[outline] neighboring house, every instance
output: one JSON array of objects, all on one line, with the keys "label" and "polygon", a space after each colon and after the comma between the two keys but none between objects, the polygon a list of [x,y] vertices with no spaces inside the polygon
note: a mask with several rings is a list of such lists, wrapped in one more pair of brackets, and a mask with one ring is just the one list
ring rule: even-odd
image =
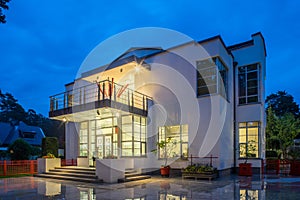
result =
[{"label": "neighboring house", "polygon": [[159,48],[134,48],[130,49],[110,64],[82,73],[80,77],[73,82],[66,85],[66,92],[50,97],[50,109],[49,116],[53,119],[66,121],[66,160],[80,156],[87,156],[91,164],[93,156],[99,159],[110,158],[123,158],[124,162],[131,160],[135,168],[150,169],[157,169],[162,163],[161,159],[164,155],[155,155],[150,151],[156,148],[156,142],[170,137],[178,142],[171,155],[181,161],[172,163],[173,167],[178,168],[190,163],[185,159],[191,155],[197,157],[213,156],[218,157],[212,164],[220,170],[230,170],[245,160],[246,155],[252,157],[248,159],[254,168],[261,168],[262,162],[265,158],[265,116],[264,107],[266,64],[266,49],[264,39],[261,33],[252,34],[251,40],[227,47],[221,37],[217,36],[198,42],[190,42],[176,46],[167,50]]},{"label": "neighboring house", "polygon": [[8,123],[0,122],[0,144],[1,150],[6,150],[9,145],[11,144],[16,140],[20,138],[27,142],[31,145],[34,146],[41,147],[42,142],[42,138],[46,137],[45,136],[41,128],[34,126],[29,126],[24,123],[25,122],[12,123]]}]

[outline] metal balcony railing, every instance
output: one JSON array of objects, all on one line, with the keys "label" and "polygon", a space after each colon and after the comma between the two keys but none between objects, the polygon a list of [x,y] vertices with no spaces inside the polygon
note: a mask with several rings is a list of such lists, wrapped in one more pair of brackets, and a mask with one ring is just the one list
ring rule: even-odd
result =
[{"label": "metal balcony railing", "polygon": [[70,91],[64,92],[56,95],[50,96],[50,112],[54,111],[68,108],[89,103],[103,100],[107,99],[113,101],[146,111],[148,106],[148,100],[152,100],[152,98],[139,92],[129,89],[127,85],[120,85],[109,80],[105,80],[100,82],[90,84],[82,87],[76,88]]}]

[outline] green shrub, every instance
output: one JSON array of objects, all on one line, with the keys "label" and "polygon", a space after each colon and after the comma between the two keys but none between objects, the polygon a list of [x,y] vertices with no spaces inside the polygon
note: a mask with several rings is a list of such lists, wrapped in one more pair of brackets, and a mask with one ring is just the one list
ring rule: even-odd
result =
[{"label": "green shrub", "polygon": [[278,155],[276,151],[272,150],[267,150],[266,153],[266,158],[278,158]]},{"label": "green shrub", "polygon": [[47,156],[48,153],[50,153],[54,155],[56,157],[58,157],[58,139],[55,137],[45,137],[44,139],[43,137],[42,144],[42,154],[43,156]]},{"label": "green shrub", "polygon": [[14,141],[15,142],[11,144],[8,149],[9,155],[10,153],[11,160],[28,160],[30,157],[32,150],[32,149],[31,145],[22,139],[18,139]]}]

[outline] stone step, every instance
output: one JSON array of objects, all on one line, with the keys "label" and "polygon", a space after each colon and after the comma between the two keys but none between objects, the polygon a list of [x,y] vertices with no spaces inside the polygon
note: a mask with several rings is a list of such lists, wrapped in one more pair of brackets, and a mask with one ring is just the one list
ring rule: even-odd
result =
[{"label": "stone step", "polygon": [[48,171],[55,172],[70,173],[86,174],[95,175],[96,173],[97,172],[88,170],[74,169],[69,169],[55,168],[56,169],[51,169]]},{"label": "stone step", "polygon": [[137,175],[139,176],[125,177],[125,179],[119,179],[118,182],[126,182],[135,181],[147,179],[151,178],[151,176],[147,175]]},{"label": "stone step", "polygon": [[125,177],[129,177],[138,176],[142,174],[137,172],[127,173],[125,171]]},{"label": "stone step", "polygon": [[55,169],[71,170],[75,170],[88,171],[94,172],[97,170],[93,167],[78,167],[74,166],[76,167],[72,166],[66,166],[64,167],[55,167]]},{"label": "stone step", "polygon": [[49,174],[37,174],[33,176],[44,178],[48,178],[57,179],[66,180],[77,181],[91,183],[101,183],[104,181],[93,178],[85,178],[70,176],[64,176]]},{"label": "stone step", "polygon": [[125,169],[125,174],[133,173],[137,173],[137,170],[133,169]]},{"label": "stone step", "polygon": [[63,176],[70,176],[77,177],[88,178],[92,178],[96,179],[98,177],[94,174],[96,173],[91,174],[87,173],[78,173],[66,172],[51,170],[49,170],[49,172],[45,174],[49,174]]}]

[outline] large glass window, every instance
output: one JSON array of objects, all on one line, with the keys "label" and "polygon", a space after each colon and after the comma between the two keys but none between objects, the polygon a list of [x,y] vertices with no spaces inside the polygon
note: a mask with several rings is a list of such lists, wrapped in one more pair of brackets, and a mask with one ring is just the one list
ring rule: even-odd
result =
[{"label": "large glass window", "polygon": [[253,64],[251,65],[243,66],[238,68],[238,72],[239,100],[239,104],[243,104],[254,103],[259,101],[259,65],[257,64]]},{"label": "large glass window", "polygon": [[257,158],[259,154],[258,148],[259,146],[259,122],[241,122],[243,123],[239,123],[239,147],[240,157],[252,157]]},{"label": "large glass window", "polygon": [[127,116],[122,116],[122,143],[121,141],[122,149],[122,157],[132,157],[132,156],[136,157],[145,156],[146,154],[146,118],[144,117],[133,115],[125,115]]},{"label": "large glass window", "polygon": [[81,122],[80,126],[79,139],[79,155],[82,156],[88,156],[88,122]]},{"label": "large glass window", "polygon": [[[167,126],[159,127],[159,129],[158,142],[165,141],[167,141],[169,137],[170,139],[171,137],[171,141],[174,145],[172,148],[171,156],[170,154],[169,157],[184,157],[184,158],[188,157],[188,125],[177,125],[175,126]],[[165,156],[163,153],[163,151],[159,150],[159,158],[164,158]]]},{"label": "large glass window", "polygon": [[228,81],[228,70],[219,57],[213,57],[215,58],[210,58],[199,61],[197,61],[197,87],[198,91],[197,92],[198,96],[203,96],[211,94],[215,94],[217,93],[221,95],[226,98],[227,97]]}]

